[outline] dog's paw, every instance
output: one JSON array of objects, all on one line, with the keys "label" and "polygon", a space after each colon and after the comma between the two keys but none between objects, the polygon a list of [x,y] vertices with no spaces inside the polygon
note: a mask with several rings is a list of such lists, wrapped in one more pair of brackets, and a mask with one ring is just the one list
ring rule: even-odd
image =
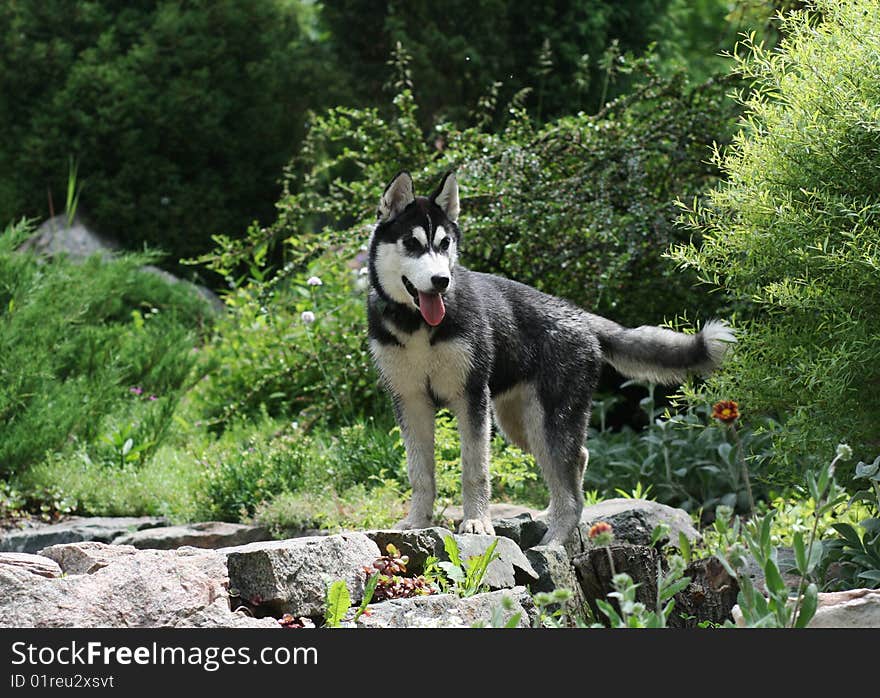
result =
[{"label": "dog's paw", "polygon": [[482,519],[467,519],[462,522],[459,528],[459,533],[466,534],[495,535],[494,529],[488,518]]},{"label": "dog's paw", "polygon": [[433,523],[428,519],[412,518],[408,517],[398,522],[393,526],[393,530],[412,530],[432,527]]}]

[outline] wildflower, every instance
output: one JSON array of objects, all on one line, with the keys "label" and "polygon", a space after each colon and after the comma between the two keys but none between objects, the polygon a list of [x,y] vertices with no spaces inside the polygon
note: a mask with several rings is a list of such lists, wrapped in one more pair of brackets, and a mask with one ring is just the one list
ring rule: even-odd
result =
[{"label": "wildflower", "polygon": [[720,401],[713,405],[712,417],[726,424],[731,424],[739,418],[740,414],[738,410],[738,405],[735,401],[729,400],[727,401]]},{"label": "wildflower", "polygon": [[315,276],[311,276],[306,283],[310,286],[315,286],[315,287],[324,285],[319,277]]},{"label": "wildflower", "polygon": [[837,446],[836,453],[836,457],[842,461],[849,461],[852,457],[852,448],[847,444],[842,443]]},{"label": "wildflower", "polygon": [[588,536],[597,546],[605,546],[610,545],[614,538],[613,527],[608,522],[600,521],[595,524],[589,529]]},{"label": "wildflower", "polygon": [[155,394],[151,394],[148,398],[149,401],[154,401],[158,400],[158,398]]},{"label": "wildflower", "polygon": [[301,315],[301,321],[305,324],[311,324],[315,322],[316,318],[315,314],[311,311],[304,311]]},{"label": "wildflower", "polygon": [[129,392],[134,395],[139,396],[143,393],[143,389],[141,387],[137,386],[133,386],[129,388]]}]

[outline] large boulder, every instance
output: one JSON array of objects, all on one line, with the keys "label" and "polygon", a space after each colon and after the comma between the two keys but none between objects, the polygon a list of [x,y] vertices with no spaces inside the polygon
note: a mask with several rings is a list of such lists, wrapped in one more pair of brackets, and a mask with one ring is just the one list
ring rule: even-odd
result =
[{"label": "large boulder", "polygon": [[223,522],[203,522],[198,523],[140,530],[117,537],[112,543],[119,545],[130,545],[140,549],[172,549],[186,546],[209,549],[238,546],[272,539],[269,532],[265,527]]},{"label": "large boulder", "polygon": [[528,591],[521,586],[508,590],[498,591],[462,598],[449,594],[426,596],[391,600],[369,606],[367,612],[359,618],[356,625],[363,628],[415,628],[438,627],[471,627],[477,624],[484,626],[498,625],[505,626],[516,617],[515,627],[526,628],[531,626],[537,614],[536,608]]},{"label": "large boulder", "polygon": [[277,627],[277,622],[270,619],[258,620],[233,611],[229,608],[226,570],[223,556],[216,553],[186,548],[174,551],[140,550],[127,546],[76,543],[53,547],[44,551],[46,556],[56,561],[66,575],[60,578],[44,578],[20,567],[0,566],[0,625],[14,627]]},{"label": "large boulder", "polygon": [[21,245],[20,249],[51,257],[65,255],[74,260],[80,261],[97,254],[109,259],[118,247],[117,243],[96,233],[88,228],[80,218],[76,216],[70,223],[65,214],[59,214],[43,222],[31,237]]},{"label": "large boulder", "polygon": [[119,537],[133,532],[167,525],[167,520],[156,517],[74,517],[60,523],[9,531],[0,537],[0,551],[35,553],[48,546],[86,541],[94,541],[109,543]]},{"label": "large boulder", "polygon": [[294,616],[315,617],[323,615],[328,585],[337,580],[345,580],[353,603],[357,603],[363,598],[364,567],[369,567],[380,554],[377,545],[363,533],[344,533],[336,535],[256,543],[219,550],[226,558],[230,583],[230,593],[260,614],[277,615],[288,613]]},{"label": "large boulder", "polygon": [[694,526],[688,513],[683,510],[645,499],[615,498],[584,507],[580,523],[572,539],[565,545],[573,555],[593,547],[588,535],[590,528],[595,524],[602,521],[610,523],[614,529],[615,544],[650,545],[653,530],[659,525],[666,524],[669,528],[669,541],[671,545],[678,547],[680,534],[684,534],[691,543],[698,541],[701,536]]}]

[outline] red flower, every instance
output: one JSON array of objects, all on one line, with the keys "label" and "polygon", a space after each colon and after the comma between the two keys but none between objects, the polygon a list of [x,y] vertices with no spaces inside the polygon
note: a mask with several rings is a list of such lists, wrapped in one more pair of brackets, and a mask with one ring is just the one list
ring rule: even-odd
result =
[{"label": "red flower", "polygon": [[600,521],[595,524],[589,529],[588,536],[595,544],[601,546],[610,545],[614,538],[613,531],[613,527],[608,522]]},{"label": "red flower", "polygon": [[729,400],[727,401],[720,401],[713,405],[712,417],[726,424],[731,424],[739,418],[740,414],[738,409],[738,405],[735,401]]}]

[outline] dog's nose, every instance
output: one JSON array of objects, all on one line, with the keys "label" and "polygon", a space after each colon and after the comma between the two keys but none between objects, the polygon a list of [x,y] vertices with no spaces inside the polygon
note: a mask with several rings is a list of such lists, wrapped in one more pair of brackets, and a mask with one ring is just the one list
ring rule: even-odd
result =
[{"label": "dog's nose", "polygon": [[450,277],[437,275],[431,277],[432,285],[436,291],[441,292],[445,290],[448,286],[450,281]]}]

